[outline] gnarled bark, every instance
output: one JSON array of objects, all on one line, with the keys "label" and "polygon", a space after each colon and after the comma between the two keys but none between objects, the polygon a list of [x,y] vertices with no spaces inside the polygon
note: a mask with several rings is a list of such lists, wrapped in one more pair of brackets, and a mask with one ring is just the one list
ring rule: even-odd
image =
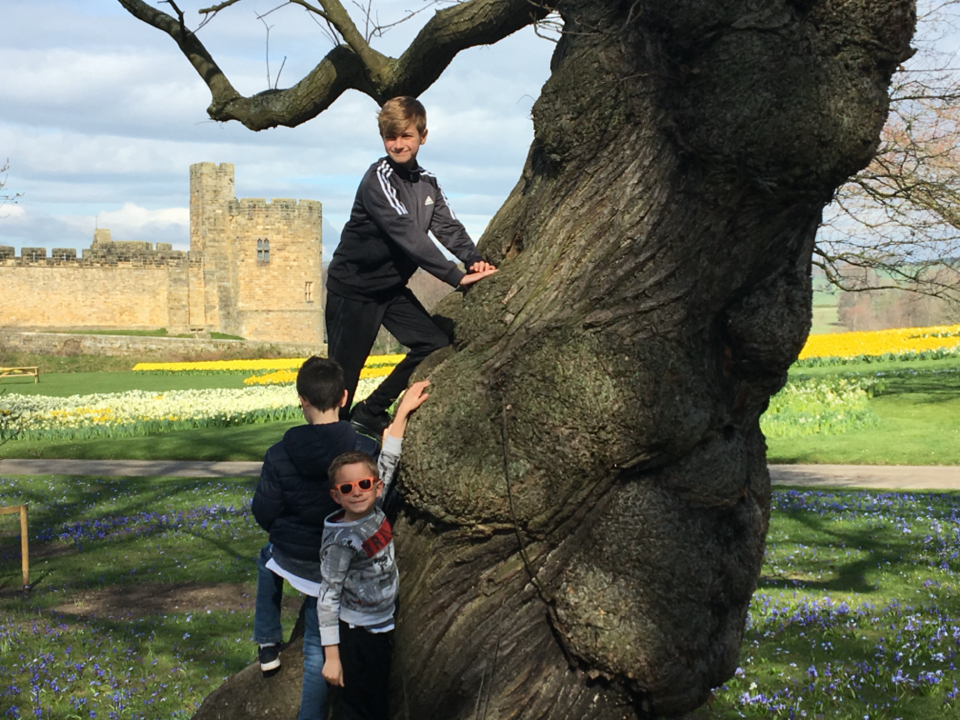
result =
[{"label": "gnarled bark", "polygon": [[534,109],[535,139],[521,181],[487,231],[480,249],[502,269],[446,311],[456,319],[459,351],[430,368],[434,391],[406,442],[402,485],[408,507],[395,528],[402,583],[397,645],[397,717],[623,718],[679,715],[696,707],[736,669],[746,611],[760,569],[769,510],[769,481],[758,419],[807,337],[811,315],[810,255],[821,210],[838,184],[869,161],[885,117],[887,82],[908,49],[914,11],[905,1],[602,3],[572,0],[558,4],[567,28],[554,57],[553,73]]},{"label": "gnarled bark", "polygon": [[[549,80],[534,108],[535,139],[519,183],[483,237],[481,250],[502,269],[443,310],[456,321],[457,349],[429,361],[433,397],[418,413],[407,436],[400,484],[405,500],[394,529],[402,583],[393,693],[396,718],[639,718],[679,715],[699,705],[735,668],[747,610],[760,568],[769,513],[769,480],[758,419],[810,331],[810,258],[821,210],[839,183],[870,161],[887,111],[886,89],[894,68],[908,55],[915,10],[909,0],[685,0],[670,3],[563,0],[555,5],[566,23]],[[276,117],[238,104],[233,115],[252,128],[276,124]]]}]

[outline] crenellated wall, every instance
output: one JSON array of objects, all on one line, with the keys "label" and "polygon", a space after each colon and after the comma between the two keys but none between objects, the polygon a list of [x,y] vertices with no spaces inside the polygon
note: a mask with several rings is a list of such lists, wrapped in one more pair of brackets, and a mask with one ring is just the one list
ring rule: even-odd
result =
[{"label": "crenellated wall", "polygon": [[146,329],[165,327],[170,332],[221,332],[260,342],[290,342],[318,346],[323,342],[321,307],[322,204],[315,201],[235,199],[233,164],[197,163],[190,168],[191,249],[188,253],[173,250],[170,243],[115,242],[108,229],[96,229],[92,245],[78,259],[73,249],[54,249],[48,258],[45,248],[22,248],[19,257],[9,246],[0,246],[0,325],[25,328]]}]

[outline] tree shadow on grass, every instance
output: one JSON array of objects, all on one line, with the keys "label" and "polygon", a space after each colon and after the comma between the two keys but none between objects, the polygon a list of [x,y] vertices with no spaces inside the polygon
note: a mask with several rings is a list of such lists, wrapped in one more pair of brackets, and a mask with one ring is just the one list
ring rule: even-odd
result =
[{"label": "tree shadow on grass", "polygon": [[854,593],[861,595],[869,595],[884,592],[884,588],[866,581],[867,571],[876,571],[879,565],[898,562],[914,550],[909,540],[900,540],[892,542],[879,540],[875,528],[858,528],[854,530],[838,530],[822,517],[813,513],[796,512],[788,514],[792,521],[801,523],[811,532],[831,538],[828,543],[818,542],[815,547],[826,546],[847,549],[855,549],[867,555],[844,562],[835,561],[826,567],[833,572],[833,577],[823,580],[814,580],[762,574],[758,581],[758,589],[796,589]]},{"label": "tree shadow on grass", "polygon": [[201,428],[127,437],[68,440],[18,440],[0,447],[0,457],[60,459],[200,460],[207,461],[261,461],[267,449],[282,438],[287,429],[302,423],[302,419],[226,427]]},{"label": "tree shadow on grass", "polygon": [[918,396],[910,398],[911,402],[919,405],[938,404],[960,399],[960,375],[931,375],[925,374],[911,377],[892,377],[884,380],[884,389],[876,395],[879,397],[903,399],[907,396]]},{"label": "tree shadow on grass", "polygon": [[[17,502],[30,505],[30,528],[31,582],[37,602],[42,605],[59,602],[61,598],[45,596],[54,587],[63,586],[62,593],[114,587],[128,588],[135,584],[183,582],[190,579],[255,582],[255,552],[266,536],[259,537],[248,509],[255,481],[249,478],[229,479],[153,478],[68,478],[51,480],[28,479],[17,484]],[[15,551],[5,552],[1,578],[20,570],[19,539]]]}]

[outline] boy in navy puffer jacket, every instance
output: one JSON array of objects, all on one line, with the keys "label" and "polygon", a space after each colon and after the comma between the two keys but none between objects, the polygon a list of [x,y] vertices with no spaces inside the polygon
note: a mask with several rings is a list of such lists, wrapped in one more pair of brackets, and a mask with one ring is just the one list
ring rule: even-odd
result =
[{"label": "boy in navy puffer jacket", "polygon": [[327,490],[327,470],[332,461],[342,453],[356,450],[377,456],[379,449],[375,441],[359,433],[347,422],[339,421],[339,412],[347,397],[341,368],[337,362],[324,358],[312,357],[305,361],[297,375],[297,389],[306,424],[289,429],[282,440],[267,451],[252,504],[254,518],[271,536],[259,555],[256,607],[254,619],[254,639],[259,645],[258,656],[264,673],[280,667],[279,651],[283,636],[280,615],[284,579],[305,595],[304,672],[299,720],[320,720],[325,716],[327,688],[321,675],[323,656],[317,623],[316,602],[321,580],[319,556],[325,517],[338,508]]}]

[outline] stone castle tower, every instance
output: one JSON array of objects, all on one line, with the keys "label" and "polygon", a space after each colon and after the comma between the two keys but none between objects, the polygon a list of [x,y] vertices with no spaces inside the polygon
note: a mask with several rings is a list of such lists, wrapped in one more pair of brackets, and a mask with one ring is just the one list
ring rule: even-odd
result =
[{"label": "stone castle tower", "polygon": [[321,204],[317,201],[285,199],[235,199],[234,194],[234,169],[232,164],[197,163],[190,167],[191,256],[199,253],[203,258],[201,274],[191,285],[203,291],[190,294],[190,326],[256,339],[321,344],[323,336],[320,308],[321,288]]},{"label": "stone castle tower", "polygon": [[55,250],[48,259],[45,248],[21,248],[21,257],[15,257],[13,247],[0,247],[0,286],[4,286],[5,325],[24,328],[145,329],[166,328],[171,334],[191,332],[218,332],[264,342],[290,342],[322,346],[323,324],[321,309],[321,204],[317,201],[284,199],[235,199],[233,165],[204,162],[190,166],[190,252],[174,251],[169,243],[113,242],[108,229],[98,229],[91,247],[78,259],[74,250]]}]

